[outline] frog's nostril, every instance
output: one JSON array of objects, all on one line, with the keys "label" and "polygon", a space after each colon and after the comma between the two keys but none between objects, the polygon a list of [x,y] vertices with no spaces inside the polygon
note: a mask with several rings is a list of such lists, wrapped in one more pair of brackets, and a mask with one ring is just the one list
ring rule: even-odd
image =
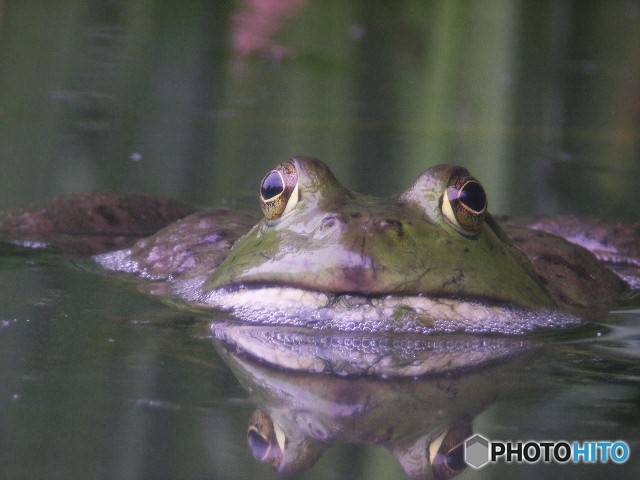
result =
[{"label": "frog's nostril", "polygon": [[388,231],[393,232],[400,236],[403,235],[403,224],[399,220],[386,218],[387,219],[377,219],[375,223],[376,227],[381,231]]},{"label": "frog's nostril", "polygon": [[340,220],[339,220],[337,216],[333,215],[328,215],[322,219],[321,228],[324,229],[328,229],[333,227],[338,224]]},{"label": "frog's nostril", "polygon": [[371,217],[362,222],[363,229],[368,232],[389,233],[401,236],[404,234],[403,223],[397,219],[378,217]]}]

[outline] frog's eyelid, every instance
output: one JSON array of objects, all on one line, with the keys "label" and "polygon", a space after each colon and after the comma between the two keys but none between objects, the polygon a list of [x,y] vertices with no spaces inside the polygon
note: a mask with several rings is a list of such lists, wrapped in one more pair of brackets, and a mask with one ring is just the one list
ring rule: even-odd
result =
[{"label": "frog's eyelid", "polygon": [[293,210],[296,206],[298,202],[299,198],[299,186],[297,182],[295,186],[291,193],[284,209],[281,216],[283,216],[287,214]]},{"label": "frog's eyelid", "polygon": [[441,199],[440,206],[443,215],[447,220],[457,226],[457,220],[453,211],[450,199],[448,197],[448,193],[446,189]]}]

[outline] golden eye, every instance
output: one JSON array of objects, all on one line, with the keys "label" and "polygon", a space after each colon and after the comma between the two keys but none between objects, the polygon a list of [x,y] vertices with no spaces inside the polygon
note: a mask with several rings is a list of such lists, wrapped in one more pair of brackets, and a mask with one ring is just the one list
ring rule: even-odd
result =
[{"label": "golden eye", "polygon": [[429,459],[434,476],[437,480],[448,479],[454,476],[466,467],[464,456],[464,445],[465,439],[472,435],[472,430],[468,424],[455,425],[443,432],[432,441],[428,447]]},{"label": "golden eye", "polygon": [[298,181],[297,173],[294,165],[290,163],[284,163],[268,173],[262,180],[260,188],[260,203],[264,216],[269,220],[277,219],[293,210],[297,203],[299,198]]},{"label": "golden eye", "polygon": [[474,178],[464,169],[458,169],[452,174],[449,180],[447,188],[441,200],[441,210],[445,218],[456,227],[463,229],[466,232],[475,232],[479,230],[484,219],[487,208],[487,201],[485,191],[478,181]]}]

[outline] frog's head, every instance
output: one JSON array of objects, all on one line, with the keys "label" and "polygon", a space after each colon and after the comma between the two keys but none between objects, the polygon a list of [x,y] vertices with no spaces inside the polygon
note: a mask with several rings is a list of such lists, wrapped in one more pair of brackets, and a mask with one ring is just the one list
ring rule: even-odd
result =
[{"label": "frog's head", "polygon": [[379,198],[352,192],[340,183],[326,165],[314,158],[295,157],[266,174],[260,185],[260,198],[264,219],[238,241],[228,256],[207,281],[204,290],[269,289],[270,295],[277,295],[280,290],[288,295],[323,294],[325,300],[349,296],[360,296],[366,299],[401,296],[475,299],[490,304],[500,303],[530,308],[552,307],[554,303],[532,271],[529,262],[509,241],[487,211],[486,194],[480,183],[463,167],[440,165],[425,170],[404,193],[386,198]]}]

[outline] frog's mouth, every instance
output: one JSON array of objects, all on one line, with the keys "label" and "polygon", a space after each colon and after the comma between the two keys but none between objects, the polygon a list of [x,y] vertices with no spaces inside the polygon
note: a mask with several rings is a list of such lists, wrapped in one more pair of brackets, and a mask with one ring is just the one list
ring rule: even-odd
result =
[{"label": "frog's mouth", "polygon": [[205,288],[207,277],[203,276],[183,280],[179,279],[156,278],[129,258],[127,251],[117,251],[103,256],[93,257],[103,268],[128,273],[135,273],[140,277],[149,281],[144,287],[148,293],[161,296],[173,295],[189,303],[230,312],[233,317],[251,324],[296,326],[320,330],[385,333],[383,332],[428,334],[462,332],[479,333],[522,334],[539,329],[571,326],[582,322],[577,316],[554,310],[533,310],[484,299],[440,296],[431,294],[409,294],[401,293],[374,295],[353,292],[329,293],[292,286],[258,283],[218,287],[210,290]]},{"label": "frog's mouth", "polygon": [[[479,333],[523,334],[537,329],[565,327],[578,324],[582,321],[574,315],[553,310],[531,310],[506,304],[474,299],[445,297],[425,295],[386,295],[372,296],[354,293],[329,294],[295,287],[272,285],[252,285],[215,289],[192,298],[202,305],[228,311],[241,321],[255,324],[296,326],[322,330],[343,331],[411,333],[427,334],[460,332]],[[186,292],[183,288],[178,294],[184,298]]]}]

